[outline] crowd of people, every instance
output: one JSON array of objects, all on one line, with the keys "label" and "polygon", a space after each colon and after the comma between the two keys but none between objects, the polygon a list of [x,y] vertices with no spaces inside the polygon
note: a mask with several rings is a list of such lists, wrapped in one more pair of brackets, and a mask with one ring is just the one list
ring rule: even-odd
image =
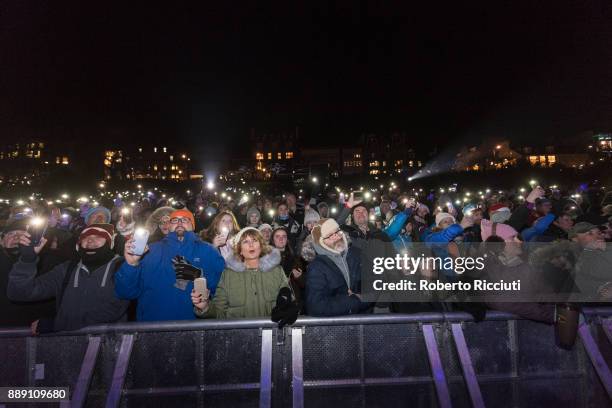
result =
[{"label": "crowd of people", "polygon": [[[133,320],[140,321],[184,320],[203,318],[240,318],[269,317],[284,324],[294,322],[298,315],[335,316],[377,312],[414,313],[424,311],[464,310],[481,319],[487,309],[505,310],[549,325],[565,321],[563,310],[577,310],[581,305],[528,302],[492,302],[464,304],[453,302],[369,302],[362,299],[362,251],[391,246],[396,253],[407,253],[414,243],[424,243],[435,257],[457,257],[485,242],[501,244],[501,250],[491,251],[495,269],[511,276],[524,276],[545,270],[549,274],[568,276],[557,283],[588,286],[594,303],[612,300],[612,252],[605,246],[612,238],[612,201],[601,187],[593,186],[580,193],[536,187],[528,194],[498,191],[456,201],[457,193],[391,191],[369,198],[358,191],[344,195],[335,190],[306,199],[290,191],[278,196],[261,194],[246,202],[223,201],[206,190],[173,202],[149,194],[133,206],[118,199],[93,205],[87,202],[61,204],[39,200],[3,206],[0,260],[0,326],[31,326],[33,334],[75,329],[95,324]],[[527,242],[550,242],[548,257],[532,257],[520,248]],[[451,267],[433,271],[422,271],[423,276],[451,282],[461,278]],[[135,232],[139,227],[148,230],[148,242],[142,255],[135,251]],[[194,290],[194,279],[206,278],[206,292]],[[548,262],[550,268],[542,268],[541,262]]]}]

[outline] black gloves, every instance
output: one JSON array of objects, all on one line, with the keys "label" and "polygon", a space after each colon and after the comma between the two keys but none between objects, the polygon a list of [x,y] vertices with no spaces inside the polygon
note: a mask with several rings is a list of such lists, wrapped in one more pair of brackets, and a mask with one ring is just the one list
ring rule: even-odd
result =
[{"label": "black gloves", "polygon": [[276,302],[276,306],[272,310],[271,320],[278,323],[278,327],[281,328],[287,324],[291,325],[296,321],[299,313],[299,306],[292,299],[291,289],[285,287],[280,289]]},{"label": "black gloves", "polygon": [[36,261],[37,255],[34,250],[34,246],[27,246],[19,245],[19,253],[22,261],[25,262],[32,262]]},{"label": "black gloves", "polygon": [[186,261],[184,257],[178,255],[172,259],[173,267],[175,271],[177,280],[187,280],[191,281],[202,276],[202,270],[192,265]]},{"label": "black gloves", "polygon": [[42,318],[38,321],[37,330],[37,334],[42,334],[54,332],[54,319],[48,318]]}]

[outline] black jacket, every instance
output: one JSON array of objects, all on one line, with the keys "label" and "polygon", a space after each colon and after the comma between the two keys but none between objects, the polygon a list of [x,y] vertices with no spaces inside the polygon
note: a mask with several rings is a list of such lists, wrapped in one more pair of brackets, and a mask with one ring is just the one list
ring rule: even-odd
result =
[{"label": "black jacket", "polygon": [[[308,271],[306,276],[305,297],[306,314],[313,316],[335,316],[346,315],[365,312],[371,305],[362,301],[355,295],[349,296],[346,281],[340,269],[326,256],[319,254],[308,266]],[[346,258],[348,266],[352,292],[361,294],[361,258],[360,249],[350,246]]]},{"label": "black jacket", "polygon": [[9,278],[9,274],[13,266],[15,260],[6,252],[4,248],[0,248],[0,327],[18,327],[29,326],[32,322],[41,318],[52,318],[55,313],[55,304],[53,300],[49,300],[34,302],[18,302],[9,300],[7,293]]}]

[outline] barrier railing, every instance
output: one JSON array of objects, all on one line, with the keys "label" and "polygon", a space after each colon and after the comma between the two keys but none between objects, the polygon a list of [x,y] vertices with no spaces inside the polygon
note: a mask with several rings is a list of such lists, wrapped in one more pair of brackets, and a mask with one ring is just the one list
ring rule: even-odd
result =
[{"label": "barrier railing", "polygon": [[69,386],[71,399],[62,406],[164,406],[256,406],[264,407],[345,406],[487,406],[607,406],[612,400],[612,378],[608,364],[612,363],[612,324],[608,320],[612,307],[585,310],[579,341],[571,351],[555,347],[553,326],[518,319],[506,313],[489,312],[485,321],[475,323],[470,315],[463,313],[380,314],[329,318],[302,317],[291,327],[280,330],[270,320],[204,320],[101,325],[48,336],[31,337],[26,329],[0,329],[0,382],[2,386]]}]

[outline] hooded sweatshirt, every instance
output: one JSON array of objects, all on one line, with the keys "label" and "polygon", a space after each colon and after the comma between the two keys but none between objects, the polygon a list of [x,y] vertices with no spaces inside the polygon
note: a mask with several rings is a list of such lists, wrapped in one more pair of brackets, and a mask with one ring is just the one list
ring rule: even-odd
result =
[{"label": "hooded sweatshirt", "polygon": [[[111,253],[111,258],[103,263],[90,264],[90,270],[81,261],[73,268],[69,267],[74,264],[69,261],[58,265],[46,274],[36,277],[38,259],[35,255],[29,256],[22,255],[14,265],[10,273],[7,292],[9,299],[16,301],[37,301],[56,297],[58,311],[52,325],[47,331],[75,330],[92,324],[109,323],[127,320],[126,312],[129,302],[117,299],[114,293],[115,286],[113,276],[118,264],[122,263],[122,258]],[[68,283],[64,290],[64,282]],[[59,296],[63,289],[63,296]]]}]

